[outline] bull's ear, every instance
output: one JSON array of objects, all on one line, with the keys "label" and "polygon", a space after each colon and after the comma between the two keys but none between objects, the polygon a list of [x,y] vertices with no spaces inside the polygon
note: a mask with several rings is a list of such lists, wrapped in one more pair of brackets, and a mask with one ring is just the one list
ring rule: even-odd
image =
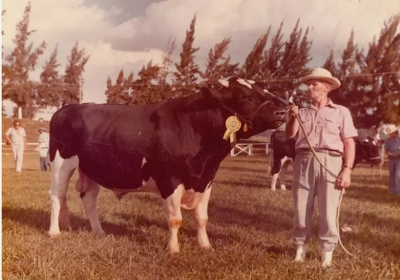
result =
[{"label": "bull's ear", "polygon": [[203,87],[201,90],[201,91],[206,98],[215,100],[222,101],[222,102],[232,97],[231,91],[227,88],[223,87],[220,89],[216,89],[207,87]]}]

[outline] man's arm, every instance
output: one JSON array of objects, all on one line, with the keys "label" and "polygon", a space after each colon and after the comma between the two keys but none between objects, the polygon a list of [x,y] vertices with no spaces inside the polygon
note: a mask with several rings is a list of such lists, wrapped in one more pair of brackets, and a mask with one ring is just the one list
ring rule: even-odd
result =
[{"label": "man's arm", "polygon": [[10,143],[11,143],[10,135],[11,135],[10,129],[8,129],[5,134],[5,137],[9,144]]},{"label": "man's arm", "polygon": [[350,170],[350,168],[353,168],[355,157],[355,143],[354,138],[347,138],[343,140],[344,146],[344,166],[346,166],[351,167],[349,168],[345,167],[346,169]]},{"label": "man's arm", "polygon": [[298,107],[296,106],[291,106],[289,110],[289,113],[290,117],[285,129],[286,135],[289,138],[293,138],[297,134],[299,127],[299,123],[296,117],[298,114]]}]

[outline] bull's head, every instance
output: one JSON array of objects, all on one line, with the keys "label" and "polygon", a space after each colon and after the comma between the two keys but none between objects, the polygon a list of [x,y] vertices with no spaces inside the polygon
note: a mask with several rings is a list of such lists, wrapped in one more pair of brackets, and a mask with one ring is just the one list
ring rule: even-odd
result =
[{"label": "bull's head", "polygon": [[245,123],[249,129],[249,133],[253,135],[269,129],[277,129],[284,121],[285,111],[284,104],[276,97],[265,92],[262,87],[256,85],[254,81],[242,79],[235,77],[227,79],[219,80],[219,86],[212,88],[203,88],[202,90],[206,97],[218,102],[219,106],[225,109],[227,116],[232,115],[236,115],[244,125]]}]

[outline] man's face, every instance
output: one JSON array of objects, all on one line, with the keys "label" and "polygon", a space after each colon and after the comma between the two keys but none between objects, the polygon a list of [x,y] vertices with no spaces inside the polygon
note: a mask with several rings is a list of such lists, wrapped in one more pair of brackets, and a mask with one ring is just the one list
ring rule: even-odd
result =
[{"label": "man's face", "polygon": [[391,133],[388,135],[392,138],[398,138],[399,134],[399,132],[397,131],[392,133]]},{"label": "man's face", "polygon": [[326,82],[322,80],[321,80],[314,79],[307,82],[309,97],[314,100],[320,100],[325,97],[326,97],[329,92],[331,88],[331,85]]},{"label": "man's face", "polygon": [[20,129],[19,128],[21,124],[18,122],[14,124],[14,128],[16,129]]}]

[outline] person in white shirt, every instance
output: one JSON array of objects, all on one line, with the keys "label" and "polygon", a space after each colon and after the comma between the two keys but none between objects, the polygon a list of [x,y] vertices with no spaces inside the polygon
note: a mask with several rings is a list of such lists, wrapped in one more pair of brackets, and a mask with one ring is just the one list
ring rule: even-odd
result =
[{"label": "person in white shirt", "polygon": [[11,144],[15,165],[16,170],[17,174],[21,174],[22,169],[23,155],[24,150],[26,146],[26,134],[25,129],[21,127],[21,123],[18,119],[13,122],[13,127],[8,129],[6,132],[5,136],[7,140],[7,142]]},{"label": "person in white shirt", "polygon": [[48,167],[50,171],[50,166],[48,157],[49,147],[49,133],[47,133],[45,127],[44,129],[43,127],[39,129],[39,139],[38,137],[39,146],[35,149],[39,152],[40,160],[40,166],[42,171],[47,171]]}]

